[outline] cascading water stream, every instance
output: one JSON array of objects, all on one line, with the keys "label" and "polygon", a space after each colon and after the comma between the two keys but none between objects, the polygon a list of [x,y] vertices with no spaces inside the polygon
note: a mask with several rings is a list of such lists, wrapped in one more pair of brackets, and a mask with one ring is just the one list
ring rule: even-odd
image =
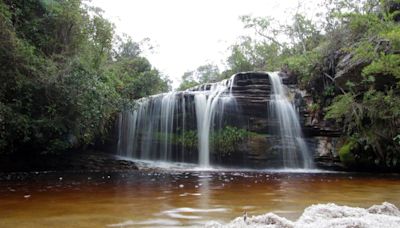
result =
[{"label": "cascading water stream", "polygon": [[172,153],[172,143],[174,123],[174,116],[176,100],[176,93],[174,92],[169,93],[147,98],[140,99],[136,104],[134,110],[121,113],[119,119],[119,128],[118,155],[142,159],[162,160],[166,161],[171,159]]},{"label": "cascading water stream", "polygon": [[191,153],[185,149],[186,138],[185,134],[196,129],[198,141],[198,164],[202,167],[208,167],[210,164],[210,135],[215,128],[222,127],[222,121],[224,109],[227,104],[234,101],[233,97],[231,94],[234,77],[233,75],[231,79],[206,85],[196,88],[192,91],[176,92],[167,93],[138,100],[133,110],[124,112],[120,114],[118,124],[119,128],[118,137],[118,155],[140,159],[168,161],[193,161],[193,157],[186,155]]},{"label": "cascading water stream", "polygon": [[280,77],[276,71],[268,73],[272,87],[270,108],[277,119],[279,127],[279,132],[283,156],[284,168],[302,168],[307,169],[312,168],[312,160],[310,157],[306,142],[303,137],[300,123],[298,117],[298,113],[296,112],[294,107],[287,97],[285,88]]},{"label": "cascading water stream", "polygon": [[[260,166],[257,159],[262,158],[270,167],[279,168],[283,163],[284,168],[312,168],[312,161],[308,153],[307,145],[303,137],[297,113],[293,105],[286,96],[286,89],[277,73],[244,73],[233,76],[228,80],[192,88],[186,91],[166,93],[140,99],[135,102],[135,107],[120,114],[118,122],[119,129],[118,136],[118,154],[122,156],[147,160],[197,163],[201,167],[209,167],[211,163],[215,164],[228,162],[227,159],[236,159],[238,165],[255,164]],[[260,150],[252,151],[251,147],[262,141],[261,135],[253,141],[248,143],[249,148],[232,153],[224,153],[224,145],[214,139],[219,140],[226,127],[236,126],[240,129],[257,128],[263,124],[272,127],[270,138],[263,143],[272,143],[271,150],[266,151]],[[270,118],[265,121],[259,121],[267,110],[264,101],[269,101]],[[248,108],[242,116],[242,107]],[[233,92],[233,82],[236,85]],[[253,87],[253,83],[259,83]],[[252,97],[256,94],[257,99]],[[242,123],[242,118],[246,118]],[[233,137],[224,135],[223,137]],[[251,89],[247,90],[248,85]]]},{"label": "cascading water stream", "polygon": [[[222,118],[225,105],[233,100],[232,92],[232,88],[234,81],[234,76],[232,76],[231,79],[212,84],[210,89],[206,95],[204,92],[195,95],[195,103],[197,122],[198,134],[199,148],[198,146],[199,154],[199,165],[202,167],[209,167],[210,163],[210,133],[213,129],[215,122],[215,116],[217,111],[221,112],[220,113],[219,117]],[[220,97],[224,95],[227,97]],[[225,93],[230,92],[227,94]]]},{"label": "cascading water stream", "polygon": [[162,97],[161,108],[160,121],[161,119],[161,126],[160,130],[162,139],[161,140],[161,152],[162,156],[164,156],[163,160],[168,161],[166,160],[170,160],[172,151],[172,141],[173,133],[174,119],[174,115],[176,99],[176,95],[174,92],[170,93],[169,93]]}]

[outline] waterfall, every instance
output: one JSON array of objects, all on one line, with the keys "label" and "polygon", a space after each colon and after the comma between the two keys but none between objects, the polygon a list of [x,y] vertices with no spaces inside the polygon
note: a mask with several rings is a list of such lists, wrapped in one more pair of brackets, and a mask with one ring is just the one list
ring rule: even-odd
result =
[{"label": "waterfall", "polygon": [[160,118],[161,126],[160,130],[161,136],[160,143],[161,141],[161,153],[164,157],[165,158],[161,159],[166,161],[171,160],[172,152],[172,143],[174,120],[174,115],[176,99],[176,94],[173,92],[171,92],[162,97]]},{"label": "waterfall", "polygon": [[284,165],[285,168],[312,168],[312,163],[306,143],[303,137],[300,123],[298,118],[298,114],[295,110],[294,105],[289,100],[287,96],[285,87],[284,87],[281,79],[277,72],[268,73],[272,88],[270,109],[277,119],[279,127],[278,128],[280,139],[280,145],[282,149]]},{"label": "waterfall", "polygon": [[176,93],[174,92],[169,93],[147,98],[143,98],[137,101],[132,111],[126,111],[120,114],[119,119],[119,130],[118,151],[118,155],[142,159],[161,160],[167,161],[171,159],[173,151],[172,146],[174,123],[174,116],[176,100]]},{"label": "waterfall", "polygon": [[209,166],[209,137],[208,139],[210,129],[209,124],[205,121],[210,122],[208,119],[212,116],[208,115],[206,119],[207,100],[206,96],[204,94],[200,93],[195,95],[194,100],[195,98],[195,106],[197,121],[197,129],[198,141],[199,161],[199,165],[201,166],[205,166],[205,167]]},{"label": "waterfall", "polygon": [[118,134],[118,155],[141,159],[152,160],[189,162],[193,161],[193,157],[186,155],[189,151],[185,148],[185,130],[196,131],[198,140],[198,164],[203,167],[208,167],[210,164],[210,136],[213,131],[223,126],[222,121],[224,109],[226,105],[233,102],[232,90],[234,75],[231,79],[205,85],[187,91],[179,92],[171,92],[141,99],[137,101],[133,110],[126,111],[120,114],[118,122],[119,131]]},{"label": "waterfall", "polygon": [[[207,93],[202,92],[195,95],[195,104],[197,121],[198,137],[199,144],[198,148],[199,152],[199,165],[203,167],[208,167],[210,164],[210,134],[214,129],[215,121],[215,117],[218,111],[219,113],[219,118],[218,122],[220,122],[223,117],[223,112],[226,104],[231,102],[234,98],[232,95],[232,89],[235,75],[231,77],[231,79],[222,81],[217,83],[213,83]],[[222,127],[220,123],[218,127]],[[222,97],[223,94],[226,97]]]},{"label": "waterfall", "polygon": [[[158,161],[196,163],[202,167],[208,167],[214,164],[244,166],[252,167],[253,163],[256,167],[291,168],[312,168],[312,160],[309,155],[307,145],[303,137],[297,111],[286,95],[286,89],[277,73],[250,73],[237,74],[226,80],[219,82],[206,84],[183,91],[171,92],[143,98],[136,101],[134,107],[119,114],[118,125],[118,155],[138,159]],[[221,140],[221,135],[226,134],[225,128],[227,126],[254,132],[255,141],[242,142],[241,148],[236,151],[225,152],[226,145],[216,140]],[[266,147],[259,146],[255,143],[265,143]],[[268,111],[270,112],[267,119],[263,119]],[[268,133],[263,137],[262,132]],[[236,137],[225,135],[223,137]],[[270,106],[265,106],[267,101]],[[257,151],[253,151],[254,145]]]}]

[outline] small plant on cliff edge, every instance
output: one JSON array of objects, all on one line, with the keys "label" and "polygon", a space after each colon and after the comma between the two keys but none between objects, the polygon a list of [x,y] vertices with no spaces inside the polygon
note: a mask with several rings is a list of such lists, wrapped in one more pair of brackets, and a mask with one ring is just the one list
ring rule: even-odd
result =
[{"label": "small plant on cliff edge", "polygon": [[220,152],[225,154],[229,154],[235,152],[238,148],[238,146],[242,143],[249,137],[251,133],[248,131],[244,129],[240,129],[236,127],[228,126],[226,126],[226,127],[217,131],[212,134],[211,138],[211,142],[214,147],[214,151],[216,152]]},{"label": "small plant on cliff edge", "polygon": [[187,149],[193,149],[197,148],[198,144],[198,139],[197,132],[192,130],[188,130],[190,131],[184,131],[182,135],[175,135],[173,139],[173,142],[182,146]]},{"label": "small plant on cliff edge", "polygon": [[317,112],[318,110],[319,112],[320,106],[318,103],[313,103],[308,106],[308,111],[312,112],[313,113]]},{"label": "small plant on cliff edge", "polygon": [[348,140],[339,150],[339,157],[341,162],[347,166],[351,166],[355,164],[356,163],[354,155],[352,152],[357,146],[357,142],[354,140]]},{"label": "small plant on cliff edge", "polygon": [[[236,127],[227,126],[223,128],[215,131],[211,133],[210,138],[210,144],[214,149],[215,153],[216,152],[227,154],[231,153],[238,149],[238,146],[246,140],[252,133],[244,129],[240,129]],[[174,134],[167,137],[165,134],[159,132],[154,135],[158,140],[171,140],[171,143],[182,146],[187,149],[191,150],[197,148],[198,144],[198,136],[197,131],[192,130],[188,130],[178,134]]]}]

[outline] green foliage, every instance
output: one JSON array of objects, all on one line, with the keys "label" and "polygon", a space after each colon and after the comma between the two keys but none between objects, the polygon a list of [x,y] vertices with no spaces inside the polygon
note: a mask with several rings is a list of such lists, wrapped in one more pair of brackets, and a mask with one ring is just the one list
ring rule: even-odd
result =
[{"label": "green foliage", "polygon": [[240,129],[235,127],[230,126],[226,126],[226,127],[213,133],[210,138],[211,143],[213,146],[215,150],[215,152],[220,152],[228,154],[231,153],[235,152],[240,144],[247,140],[251,133],[244,129]]},{"label": "green foliage", "polygon": [[[344,130],[347,135],[357,141],[362,147],[363,154],[357,156],[367,158],[369,161],[384,167],[392,167],[397,165],[399,147],[392,139],[398,134],[400,126],[398,122],[400,106],[399,107],[400,98],[398,94],[400,75],[400,59],[398,54],[392,52],[397,49],[399,40],[398,26],[386,17],[382,17],[378,14],[374,12],[366,12],[362,13],[354,13],[341,15],[346,20],[343,28],[350,32],[348,36],[353,40],[347,41],[346,47],[341,49],[354,54],[353,62],[361,60],[368,64],[362,69],[363,81],[360,82],[351,80],[347,82],[351,91],[346,94],[336,97],[331,105],[326,109],[327,111],[325,118],[335,119],[342,124]],[[371,151],[373,155],[366,155],[370,153]]]},{"label": "green foliage", "polygon": [[308,106],[308,110],[312,113],[314,113],[318,111],[320,109],[320,105],[317,103],[313,103]]},{"label": "green foliage", "polygon": [[179,90],[185,90],[200,84],[218,81],[222,79],[218,66],[211,64],[204,64],[206,65],[199,66],[195,71],[191,71],[185,72],[183,76],[182,77],[182,81],[178,89]]},{"label": "green foliage", "polygon": [[381,33],[382,38],[387,40],[390,41],[391,48],[394,50],[400,50],[400,27],[395,24],[393,25],[392,25],[390,29],[389,29],[385,32]]},{"label": "green foliage", "polygon": [[298,55],[292,55],[292,56],[285,59],[284,58],[283,64],[289,69],[297,75],[298,75],[298,79],[301,86],[305,86],[311,81],[315,66],[320,58],[321,58],[318,52],[316,51],[311,51],[309,52],[304,53],[306,54]]},{"label": "green foliage", "polygon": [[162,78],[159,72],[155,69],[153,69],[151,65],[147,59],[143,57],[138,56],[136,57],[120,57],[114,62],[109,66],[108,71],[109,76],[114,79],[117,86],[117,91],[121,94],[122,98],[128,101],[131,100],[136,99],[150,95],[160,92],[164,92],[169,90],[169,86],[168,81]]},{"label": "green foliage", "polygon": [[351,166],[356,164],[356,161],[353,153],[351,152],[357,147],[357,143],[354,141],[351,140],[347,142],[339,149],[339,157],[341,162],[347,166]]},{"label": "green foliage", "polygon": [[396,77],[399,81],[400,83],[400,55],[396,54],[391,54],[387,55],[383,55],[364,68],[362,74],[365,76],[388,76],[390,75]]},{"label": "green foliage", "polygon": [[[248,139],[253,133],[250,132],[244,129],[240,129],[236,127],[228,126],[223,128],[212,132],[210,136],[210,144],[213,148],[215,152],[222,153],[232,153],[238,150],[240,145]],[[179,145],[189,150],[197,149],[198,145],[198,138],[197,131],[192,130],[188,130],[177,134],[173,134],[170,139],[173,144]],[[166,138],[165,134],[160,133],[155,133],[155,137],[159,140],[163,140]]]},{"label": "green foliage", "polygon": [[374,50],[374,43],[373,43],[369,41],[360,41],[353,46],[349,48],[343,48],[343,50],[345,50],[349,52],[352,52],[353,54],[352,62],[361,61],[363,61],[368,62],[373,60],[376,56],[376,54]]},{"label": "green foliage", "polygon": [[197,131],[189,130],[190,131],[186,131],[181,135],[176,135],[172,141],[182,146],[187,149],[192,150],[197,148],[198,146],[198,140]]},{"label": "green foliage", "polygon": [[[320,18],[322,27],[299,13],[295,14],[291,23],[281,26],[271,18],[266,18],[246,16],[241,17],[244,27],[253,30],[257,37],[243,37],[242,42],[232,46],[231,53],[227,60],[229,69],[225,72],[234,73],[241,71],[258,70],[267,71],[276,70],[280,68],[287,72],[295,74],[301,87],[307,89],[313,94],[314,104],[318,104],[325,112],[325,119],[334,120],[342,126],[344,132],[356,145],[360,145],[359,154],[354,154],[355,162],[361,162],[365,158],[374,163],[386,167],[396,166],[400,149],[396,138],[400,131],[399,113],[400,105],[400,54],[400,28],[398,24],[400,17],[396,5],[399,1],[359,0],[325,0],[324,18]],[[345,74],[346,79],[336,78],[336,73],[347,69],[353,70]],[[353,144],[343,147],[343,157],[349,156],[350,148]],[[345,61],[337,64],[347,56],[352,56]],[[311,112],[318,107],[309,107]],[[283,42],[281,37],[286,37]]]},{"label": "green foliage", "polygon": [[324,91],[323,94],[324,97],[330,97],[335,95],[335,86],[333,85],[329,85],[331,86],[326,86]]},{"label": "green foliage", "polygon": [[[245,54],[246,49],[249,49],[249,45],[233,45],[231,49],[231,54],[228,58],[227,62],[230,67],[232,72],[244,72],[253,70],[253,67],[251,61],[246,55],[246,52]],[[248,52],[252,53],[252,52],[251,48]]]},{"label": "green foliage", "polygon": [[291,38],[293,47],[291,48],[293,54],[306,54],[307,52],[312,50],[318,46],[322,40],[323,36],[320,33],[315,23],[311,20],[307,18],[302,14],[296,13],[293,17],[293,24],[286,26],[284,32],[287,36]]},{"label": "green foliage", "polygon": [[190,79],[188,80],[187,81],[183,75],[182,80],[182,81],[178,88],[178,91],[183,91],[185,90],[196,86],[200,84],[196,81]]},{"label": "green foliage", "polygon": [[131,99],[167,90],[168,83],[157,70],[153,69],[148,61],[136,53],[132,39],[119,41],[118,50],[113,51],[114,26],[102,16],[101,10],[87,6],[79,0],[57,1],[17,1],[1,0],[0,5],[0,93],[0,153],[51,153],[62,152],[74,147],[83,147],[92,143],[97,138],[106,137],[116,113]]},{"label": "green foliage", "polygon": [[198,138],[197,131],[191,130],[187,130],[179,133],[169,134],[168,134],[157,132],[154,133],[154,136],[157,140],[170,142],[173,144],[178,145],[185,148],[185,150],[190,151],[196,149],[198,146]]},{"label": "green foliage", "polygon": [[385,92],[370,90],[363,95],[361,99],[356,100],[354,95],[347,94],[336,97],[332,105],[328,107],[328,111],[325,118],[333,118],[340,119],[348,136],[354,138],[360,145],[364,145],[364,151],[373,151],[374,155],[370,158],[376,163],[385,166],[393,167],[398,161],[393,159],[399,157],[399,145],[396,144],[394,139],[398,133],[400,128],[398,120],[400,117],[400,105],[399,107],[400,98],[391,91]]},{"label": "green foliage", "polygon": [[342,117],[346,117],[346,114],[348,114],[349,108],[350,106],[351,108],[354,103],[354,98],[351,94],[347,93],[349,94],[340,95],[336,97],[335,98],[332,105],[326,108],[327,113],[326,111],[325,119],[335,119],[340,121]]},{"label": "green foliage", "polygon": [[227,60],[227,63],[232,73],[251,71],[264,71],[268,69],[277,69],[280,67],[280,63],[279,52],[281,47],[274,42],[270,43],[263,41],[258,41],[249,37],[243,37],[241,43],[233,45],[230,49],[231,53]]},{"label": "green foliage", "polygon": [[[312,51],[321,42],[323,38],[316,26],[311,20],[300,14],[295,14],[292,19],[294,24],[282,26],[271,18],[261,17],[252,17],[248,15],[240,17],[245,27],[254,31],[257,37],[255,38],[248,36],[241,37],[240,41],[229,48],[229,55],[226,61],[228,69],[220,74],[219,79],[227,78],[234,74],[239,72],[256,71],[269,71],[278,70],[286,66],[300,74],[302,81],[307,81],[314,63],[317,53]],[[185,73],[180,89],[188,88],[193,85],[215,81],[211,78],[204,77],[204,80],[197,80],[193,77],[188,79],[187,73]],[[277,38],[281,35],[287,39]],[[284,40],[290,40],[290,43],[285,42]]]},{"label": "green foliage", "polygon": [[[88,145],[98,138],[105,137],[117,112],[131,105],[133,99],[169,90],[169,81],[141,55],[141,45],[126,37],[114,39],[114,26],[102,16],[101,10],[83,4],[81,0],[30,0],[22,1],[0,0],[0,149],[1,153],[26,152],[57,152]],[[221,80],[241,71],[269,71],[282,69],[287,72],[296,74],[300,85],[313,94],[315,106],[310,107],[310,111],[327,106],[325,118],[336,120],[352,143],[343,148],[342,156],[345,160],[355,144],[360,148],[353,154],[356,162],[366,158],[381,166],[390,167],[398,166],[400,146],[399,140],[400,130],[400,42],[399,11],[394,7],[398,0],[325,0],[324,18],[319,18],[321,23],[316,23],[300,13],[296,13],[289,24],[281,25],[271,18],[245,16],[241,17],[244,27],[253,31],[256,36],[245,36],[230,47],[226,63],[227,69],[221,73],[215,64],[206,64],[184,74],[180,89],[186,89],[199,84]],[[213,133],[211,137],[216,150],[228,153],[235,151],[237,146],[250,134],[242,129],[227,127]],[[335,77],[339,70],[338,64],[348,53],[352,56],[348,64],[362,67],[350,73],[343,84],[339,84],[340,78]],[[197,134],[193,131],[188,131],[172,140],[189,148],[197,146]]]},{"label": "green foliage", "polygon": [[346,29],[350,32],[349,36],[355,40],[353,41],[358,41],[358,39],[368,36],[374,35],[380,32],[386,28],[386,26],[379,17],[379,15],[370,13],[366,14],[352,13],[347,13],[340,15],[345,21]]}]

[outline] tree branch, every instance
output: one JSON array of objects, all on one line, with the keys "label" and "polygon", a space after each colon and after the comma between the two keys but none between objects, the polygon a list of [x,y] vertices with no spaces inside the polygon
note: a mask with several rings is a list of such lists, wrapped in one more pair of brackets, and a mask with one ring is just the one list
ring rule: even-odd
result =
[{"label": "tree branch", "polygon": [[347,93],[345,92],[344,89],[337,85],[334,78],[328,74],[324,72],[322,73],[333,82],[337,88],[339,88],[342,93],[345,94]]}]

